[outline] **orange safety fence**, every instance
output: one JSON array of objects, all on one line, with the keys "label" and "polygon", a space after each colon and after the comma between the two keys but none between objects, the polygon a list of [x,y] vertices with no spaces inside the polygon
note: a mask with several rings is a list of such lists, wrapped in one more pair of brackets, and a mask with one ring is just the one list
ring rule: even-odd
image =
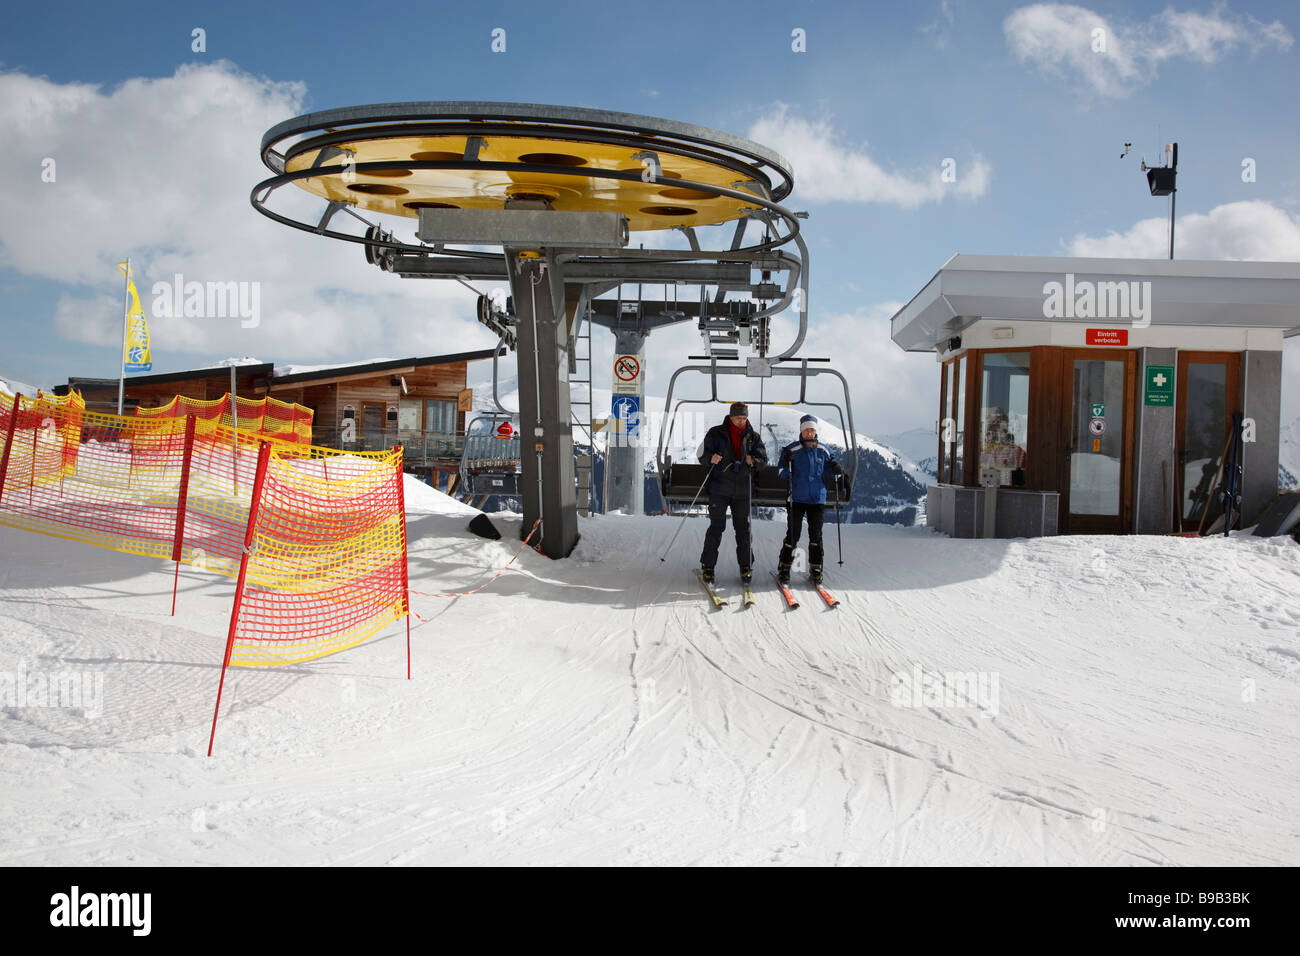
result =
[{"label": "orange safety fence", "polygon": [[[274,398],[252,399],[236,397],[234,405],[240,433],[249,433],[273,439],[306,445],[311,445],[314,412],[305,406],[283,402]],[[147,418],[181,418],[192,415],[200,419],[218,420],[228,427],[234,427],[236,417],[232,412],[229,392],[216,400],[201,400],[179,395],[166,405],[152,408],[137,407],[135,416]]]},{"label": "orange safety fence", "polygon": [[[257,447],[248,437],[236,444],[231,430],[214,421],[196,421],[195,433],[187,445],[187,419],[126,417],[85,411],[79,401],[63,402],[42,394],[35,400],[0,395],[0,524],[134,554],[174,560],[186,552],[207,570],[234,575],[256,469]],[[187,459],[190,465],[188,497],[182,494],[181,479]],[[191,514],[183,539],[179,534],[185,510]]]},{"label": "orange safety fence", "polygon": [[174,560],[224,575],[238,577],[221,680],[227,665],[262,666],[308,661],[357,645],[408,614],[407,550],[401,451],[351,453],[265,438],[255,442],[216,419],[120,416],[86,412],[79,399],[0,397],[0,524],[134,554]]},{"label": "orange safety fence", "polygon": [[259,479],[256,510],[249,523],[250,546],[243,592],[237,599],[233,664],[254,665],[291,663],[313,659],[358,644],[406,613],[405,582],[406,556],[400,449],[366,458],[335,455],[286,456],[282,450],[267,446],[267,462]]},{"label": "orange safety fence", "polygon": [[208,751],[211,756],[226,670],[231,665],[272,665],[310,660],[359,644],[393,621],[407,617],[407,674],[410,678],[410,636],[406,534],[401,447],[379,457],[345,455],[326,449],[312,449],[311,455],[288,455],[263,441],[259,453]]}]

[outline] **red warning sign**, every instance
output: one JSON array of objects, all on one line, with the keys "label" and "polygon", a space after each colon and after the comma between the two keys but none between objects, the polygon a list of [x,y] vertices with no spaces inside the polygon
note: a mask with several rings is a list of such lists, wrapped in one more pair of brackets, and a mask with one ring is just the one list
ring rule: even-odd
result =
[{"label": "red warning sign", "polygon": [[640,373],[640,364],[636,357],[631,355],[619,355],[615,361],[615,375],[622,382],[634,382]]},{"label": "red warning sign", "polygon": [[1128,346],[1128,329],[1100,329],[1088,328],[1086,332],[1086,345],[1117,346]]}]

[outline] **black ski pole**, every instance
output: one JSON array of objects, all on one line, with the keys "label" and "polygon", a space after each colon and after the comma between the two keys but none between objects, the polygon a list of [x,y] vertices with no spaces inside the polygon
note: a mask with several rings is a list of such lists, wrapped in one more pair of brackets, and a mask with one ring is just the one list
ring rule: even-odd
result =
[{"label": "black ski pole", "polygon": [[[751,569],[754,563],[753,540],[752,522],[753,516],[752,491],[753,485],[753,466],[747,466],[748,478],[749,509],[750,541],[749,556],[750,554],[749,565]],[[749,451],[748,442],[746,446],[748,457]]]},{"label": "black ski pole", "polygon": [[840,476],[836,475],[834,484],[835,486],[835,502],[837,537],[837,546],[839,554],[838,564],[842,566],[844,562],[842,556],[842,540],[840,528],[839,496]]},{"label": "black ski pole", "polygon": [[1224,523],[1224,537],[1229,536],[1235,508],[1239,513],[1240,495],[1241,456],[1240,452],[1241,430],[1243,418],[1242,413],[1237,412],[1232,415],[1231,446],[1228,458],[1229,464],[1224,489],[1225,518]]},{"label": "black ski pole", "polygon": [[661,563],[665,561],[667,555],[684,525],[686,518],[689,517],[689,509],[694,507],[700,495],[710,479],[712,471],[715,466],[711,464],[701,485],[691,503],[687,512],[683,514],[682,521],[666,549],[663,556],[660,557]]}]

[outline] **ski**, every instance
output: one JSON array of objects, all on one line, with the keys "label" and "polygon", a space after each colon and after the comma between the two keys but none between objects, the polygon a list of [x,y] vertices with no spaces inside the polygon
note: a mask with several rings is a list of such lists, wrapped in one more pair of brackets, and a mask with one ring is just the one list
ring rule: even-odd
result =
[{"label": "ski", "polygon": [[792,592],[786,583],[782,582],[776,572],[772,573],[773,578],[776,582],[790,609],[797,609],[799,605]]},{"label": "ski", "polygon": [[838,606],[838,600],[831,595],[820,583],[810,580],[810,583],[820,596],[826,603],[829,608],[834,608]]},{"label": "ski", "polygon": [[701,569],[694,569],[694,572],[698,578],[716,607],[721,607],[727,605],[727,600],[719,596],[713,585],[704,580]]},{"label": "ski", "polygon": [[755,603],[755,599],[751,583],[742,582],[741,586],[743,599],[742,604],[743,607],[749,607]]}]

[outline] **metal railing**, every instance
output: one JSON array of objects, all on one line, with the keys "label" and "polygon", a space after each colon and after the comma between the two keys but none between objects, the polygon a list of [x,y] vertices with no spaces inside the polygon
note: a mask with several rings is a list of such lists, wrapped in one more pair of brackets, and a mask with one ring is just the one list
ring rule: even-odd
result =
[{"label": "metal railing", "polygon": [[[408,465],[417,462],[435,462],[458,463],[462,455],[465,439],[465,431],[424,431],[416,429],[384,428],[364,428],[359,425],[355,428],[313,428],[312,441],[315,445],[347,451],[378,451],[387,450],[398,444],[403,445],[405,461]],[[345,441],[345,436],[352,440]]]}]

